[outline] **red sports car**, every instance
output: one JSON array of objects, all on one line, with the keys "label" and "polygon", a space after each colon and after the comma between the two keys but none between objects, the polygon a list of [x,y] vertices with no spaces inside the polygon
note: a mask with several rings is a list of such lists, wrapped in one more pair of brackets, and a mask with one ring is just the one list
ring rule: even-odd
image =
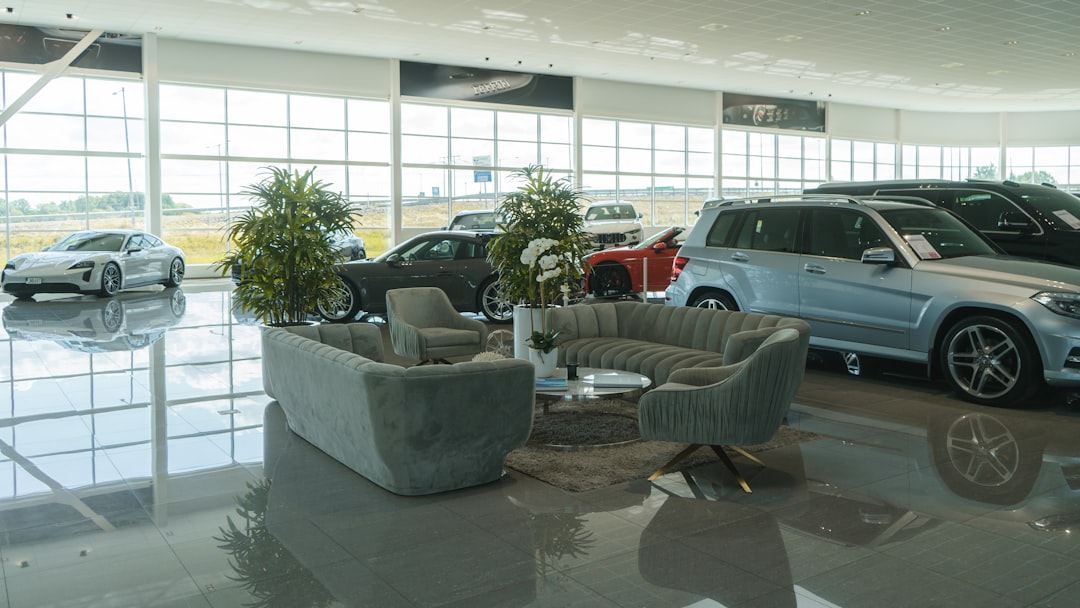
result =
[{"label": "red sports car", "polygon": [[591,268],[586,283],[586,291],[598,297],[612,297],[645,292],[643,275],[647,262],[648,292],[664,291],[669,284],[674,257],[682,243],[677,238],[685,228],[672,226],[635,245],[612,248],[590,254],[586,258]]}]

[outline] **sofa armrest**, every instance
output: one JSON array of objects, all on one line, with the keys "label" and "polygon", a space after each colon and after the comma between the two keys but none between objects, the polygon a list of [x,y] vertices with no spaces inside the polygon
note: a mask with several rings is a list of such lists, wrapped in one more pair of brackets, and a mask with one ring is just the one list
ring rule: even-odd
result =
[{"label": "sofa armrest", "polygon": [[667,382],[655,390],[666,389],[670,383],[700,387],[720,383],[733,375],[741,368],[740,364],[717,367],[686,368],[674,370],[667,378]]},{"label": "sofa armrest", "polygon": [[730,365],[746,359],[770,336],[781,328],[777,327],[766,327],[760,329],[741,331],[730,335],[725,343],[723,351],[723,365]]}]

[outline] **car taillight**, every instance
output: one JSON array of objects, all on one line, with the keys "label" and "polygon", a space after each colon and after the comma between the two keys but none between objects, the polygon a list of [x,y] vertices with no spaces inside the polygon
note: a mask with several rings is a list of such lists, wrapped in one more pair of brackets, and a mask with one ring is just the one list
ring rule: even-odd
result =
[{"label": "car taillight", "polygon": [[676,281],[687,263],[689,262],[689,258],[678,256],[674,259],[670,281],[673,283]]}]

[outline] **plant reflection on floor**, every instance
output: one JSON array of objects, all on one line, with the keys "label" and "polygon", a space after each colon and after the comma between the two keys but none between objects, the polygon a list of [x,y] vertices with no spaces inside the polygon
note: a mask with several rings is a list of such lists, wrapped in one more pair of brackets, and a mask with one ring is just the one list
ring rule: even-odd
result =
[{"label": "plant reflection on floor", "polygon": [[556,569],[557,562],[568,557],[572,558],[585,556],[594,543],[593,532],[587,529],[585,520],[581,514],[565,512],[544,512],[533,514],[528,521],[529,526],[533,531],[533,535],[537,557],[536,567],[542,581],[546,579],[548,574]]},{"label": "plant reflection on floor", "polygon": [[244,605],[253,608],[323,608],[334,604],[333,596],[266,528],[266,518],[271,480],[264,479],[254,483],[247,483],[248,491],[236,498],[237,506],[236,512],[243,520],[242,526],[236,525],[231,516],[227,516],[227,528],[219,528],[221,535],[213,538],[220,543],[218,547],[230,554],[229,563],[237,575],[227,577],[240,583],[255,601]]}]

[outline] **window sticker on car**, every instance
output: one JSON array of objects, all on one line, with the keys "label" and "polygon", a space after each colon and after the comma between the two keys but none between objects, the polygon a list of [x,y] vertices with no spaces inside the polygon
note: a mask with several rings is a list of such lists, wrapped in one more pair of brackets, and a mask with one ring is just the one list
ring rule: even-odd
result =
[{"label": "window sticker on car", "polygon": [[920,259],[940,259],[942,256],[926,238],[920,234],[915,234],[911,235],[905,235],[905,238]]},{"label": "window sticker on car", "polygon": [[1053,212],[1053,214],[1060,218],[1069,225],[1072,229],[1080,229],[1080,219],[1079,219],[1067,210],[1058,210]]}]

